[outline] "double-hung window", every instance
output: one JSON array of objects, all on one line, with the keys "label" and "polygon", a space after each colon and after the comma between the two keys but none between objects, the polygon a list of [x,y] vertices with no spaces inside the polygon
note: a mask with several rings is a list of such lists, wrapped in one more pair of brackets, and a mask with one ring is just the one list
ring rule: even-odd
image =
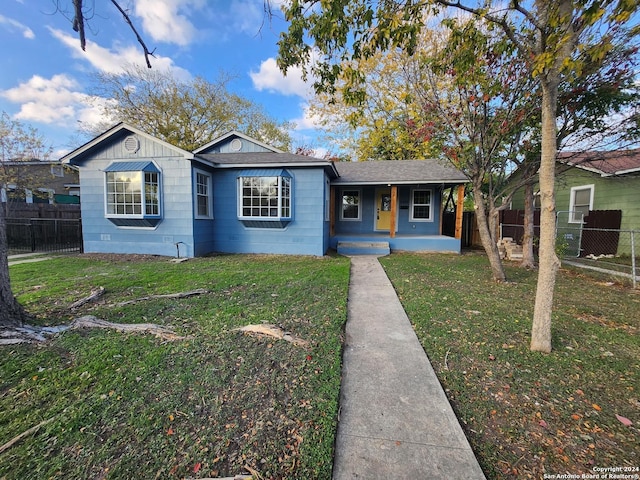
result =
[{"label": "double-hung window", "polygon": [[360,197],[360,190],[356,189],[345,190],[342,191],[342,201],[340,213],[340,220],[347,221],[357,221],[361,220]]},{"label": "double-hung window", "polygon": [[429,189],[417,188],[412,190],[411,203],[411,221],[432,221],[432,191]]},{"label": "double-hung window", "polygon": [[267,176],[239,176],[239,217],[247,226],[262,227],[284,227],[292,218],[292,177],[283,170],[279,175]]},{"label": "double-hung window", "polygon": [[204,219],[213,218],[212,197],[212,179],[211,175],[201,171],[197,170],[195,172],[195,200],[196,218]]},{"label": "double-hung window", "polygon": [[114,162],[105,169],[106,194],[105,209],[105,216],[113,223],[120,226],[154,227],[161,219],[161,173],[153,162]]},{"label": "double-hung window", "polygon": [[582,186],[572,187],[570,193],[570,204],[569,208],[570,212],[570,223],[582,223],[584,218],[588,215],[589,211],[593,209],[594,185],[586,185]]}]

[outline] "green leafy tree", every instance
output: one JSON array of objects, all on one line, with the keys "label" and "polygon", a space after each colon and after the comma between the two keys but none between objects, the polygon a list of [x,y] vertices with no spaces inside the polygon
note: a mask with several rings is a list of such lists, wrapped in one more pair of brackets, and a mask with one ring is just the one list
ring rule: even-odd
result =
[{"label": "green leafy tree", "polygon": [[535,84],[528,76],[521,74],[528,67],[504,39],[473,21],[449,21],[445,28],[425,29],[419,37],[416,51],[412,56],[398,50],[380,52],[358,63],[357,68],[365,77],[366,96],[360,104],[350,106],[343,95],[346,82],[342,79],[337,83],[334,95],[320,94],[314,103],[315,113],[333,125],[341,122],[356,129],[358,139],[351,148],[354,156],[360,160],[404,159],[438,157],[447,159],[466,174],[471,181],[471,191],[474,199],[481,241],[489,259],[494,279],[505,282],[506,276],[497,247],[498,214],[508,203],[505,187],[510,165],[521,161],[520,145],[527,120],[534,110]]},{"label": "green leafy tree", "polygon": [[[180,80],[170,73],[136,67],[128,67],[123,74],[101,73],[97,75],[97,83],[94,93],[108,100],[102,111],[108,123],[126,122],[150,134],[188,151],[192,151],[230,130],[237,130],[283,150],[290,150],[291,140],[288,131],[289,123],[280,123],[267,115],[261,106],[229,91],[228,86],[232,78],[222,72],[216,82],[211,82],[199,77],[186,81]],[[92,128],[88,133],[97,134],[105,129],[105,123]]]},{"label": "green leafy tree", "polygon": [[[29,181],[27,177],[16,175],[20,170],[16,170],[11,164],[22,161],[29,161],[35,159],[45,159],[51,151],[38,131],[10,118],[4,111],[0,116],[0,187],[7,188],[11,185],[17,188],[24,186],[24,180]],[[29,319],[29,315],[19,303],[12,292],[9,274],[6,217],[8,211],[9,203],[9,198],[0,210],[0,326],[20,326]]]},{"label": "green leafy tree", "polygon": [[415,53],[420,30],[433,18],[428,15],[446,8],[461,10],[497,27],[523,58],[530,59],[529,74],[538,80],[541,91],[541,158],[539,172],[541,208],[540,261],[531,338],[531,350],[551,352],[551,317],[556,274],[560,264],[555,252],[555,161],[557,153],[557,108],[560,85],[569,78],[580,76],[586,63],[601,60],[612,47],[614,38],[619,35],[637,35],[640,28],[631,21],[638,8],[637,2],[629,0],[561,0],[554,2],[544,0],[497,2],[450,1],[440,0],[370,2],[366,0],[345,0],[333,2],[320,2],[313,0],[292,0],[283,7],[289,27],[280,39],[278,62],[283,70],[298,64],[314,74],[316,91],[334,93],[336,80],[341,76],[347,80],[346,99],[354,103],[361,102],[365,94],[362,85],[363,76],[350,62],[370,57],[377,51],[399,48],[411,54]]}]

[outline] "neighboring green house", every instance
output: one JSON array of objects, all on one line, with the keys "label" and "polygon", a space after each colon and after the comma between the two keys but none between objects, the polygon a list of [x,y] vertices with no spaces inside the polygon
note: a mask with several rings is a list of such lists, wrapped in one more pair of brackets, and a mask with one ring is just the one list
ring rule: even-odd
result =
[{"label": "neighboring green house", "polygon": [[[559,225],[564,224],[569,227],[581,225],[588,212],[595,211],[621,211],[620,230],[627,231],[631,230],[640,231],[640,149],[629,150],[582,152],[563,152],[559,154],[556,166],[556,209],[558,213]],[[513,196],[511,208],[515,210],[524,209],[523,189]],[[541,207],[537,195],[534,203],[536,208]],[[538,191],[537,184],[533,191]],[[614,212],[610,215],[614,218]]]}]

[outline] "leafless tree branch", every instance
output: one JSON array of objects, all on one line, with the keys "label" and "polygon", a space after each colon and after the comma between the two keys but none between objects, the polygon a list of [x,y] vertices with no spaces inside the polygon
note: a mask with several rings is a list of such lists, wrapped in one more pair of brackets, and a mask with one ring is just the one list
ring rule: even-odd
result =
[{"label": "leafless tree branch", "polygon": [[[135,35],[137,39],[139,44],[142,46],[145,57],[146,64],[148,68],[152,68],[149,57],[154,55],[155,50],[150,52],[144,41],[131,21],[129,16],[124,9],[120,6],[116,0],[110,0],[114,5],[120,12],[125,20],[128,24]],[[73,0],[76,1],[82,1],[80,0]]]}]

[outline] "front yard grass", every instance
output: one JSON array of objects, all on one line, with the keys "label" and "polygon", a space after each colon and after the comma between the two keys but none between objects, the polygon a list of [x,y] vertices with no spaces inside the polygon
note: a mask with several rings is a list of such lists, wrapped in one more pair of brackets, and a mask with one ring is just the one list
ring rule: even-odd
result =
[{"label": "front yard grass", "polygon": [[[537,273],[506,266],[511,283],[499,284],[492,281],[486,257],[477,253],[458,256],[399,254],[380,259],[396,290],[488,478],[543,478],[544,474],[571,475],[593,474],[612,479],[599,468],[620,467],[616,474],[639,475],[640,459],[640,293],[630,288],[596,279],[588,273],[564,269],[558,274],[553,317],[553,353],[546,355],[528,350]],[[631,420],[633,425],[625,426],[625,419]]]},{"label": "front yard grass", "polygon": [[[112,322],[133,323],[149,322],[173,327],[188,339],[166,342],[147,335],[91,330],[66,332],[41,345],[3,346],[0,367],[0,445],[42,421],[54,419],[0,455],[0,479],[79,478],[140,479],[232,476],[252,470],[264,478],[330,479],[338,406],[343,328],[346,318],[349,260],[341,257],[223,256],[195,259],[179,264],[169,263],[166,258],[154,257],[79,255],[14,266],[10,269],[14,293],[40,324],[57,325],[87,313]],[[308,348],[272,338],[245,335],[232,329],[262,322],[274,323],[309,342]],[[199,288],[209,290],[208,294],[182,299],[156,299],[120,306],[108,305],[151,295],[193,290]],[[70,313],[68,306],[100,285],[107,291],[100,301]]]}]

